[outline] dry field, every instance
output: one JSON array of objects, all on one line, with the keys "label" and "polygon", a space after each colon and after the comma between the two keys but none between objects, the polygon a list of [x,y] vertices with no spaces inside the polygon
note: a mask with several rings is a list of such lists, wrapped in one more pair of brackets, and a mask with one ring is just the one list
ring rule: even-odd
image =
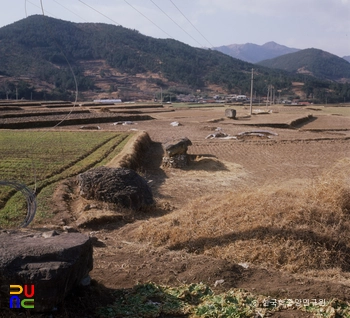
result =
[{"label": "dry field", "polygon": [[[153,141],[141,164],[140,172],[150,183],[157,203],[154,209],[131,214],[121,211],[116,218],[108,218],[106,222],[80,224],[79,230],[95,237],[94,266],[91,276],[100,292],[99,303],[108,303],[107,291],[130,287],[150,281],[162,284],[175,285],[204,282],[218,291],[239,288],[278,299],[338,299],[350,302],[350,114],[350,107],[268,107],[272,113],[247,116],[248,109],[236,106],[238,120],[225,119],[223,107],[193,109],[185,108],[150,114],[154,119],[123,126],[104,123],[99,125],[102,130],[115,131],[143,130],[147,132]],[[189,151],[191,161],[186,169],[162,168],[163,144],[179,137],[188,137],[192,142]],[[75,226],[74,217],[90,202],[78,200],[71,188],[73,200],[67,202],[70,219],[58,214],[53,220]],[[269,136],[247,136],[236,139],[205,139],[209,134],[213,134],[218,127],[230,136],[254,130],[267,130],[273,134]],[[272,314],[272,317],[313,317],[300,312],[286,311]],[[292,126],[293,121],[310,114],[314,115],[308,121]],[[88,308],[98,302],[90,295]],[[67,310],[73,310],[77,304],[67,303]],[[107,208],[97,204],[95,213]],[[174,127],[169,124],[175,120],[181,125]],[[79,126],[56,128],[74,130]],[[43,226],[35,223],[33,227]]]}]

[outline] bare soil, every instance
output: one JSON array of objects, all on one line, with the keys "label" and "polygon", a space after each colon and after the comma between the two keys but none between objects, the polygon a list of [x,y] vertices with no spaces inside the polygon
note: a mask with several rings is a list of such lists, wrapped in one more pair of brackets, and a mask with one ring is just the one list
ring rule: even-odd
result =
[{"label": "bare soil", "polygon": [[[129,214],[124,211],[114,218],[107,218],[101,223],[82,223],[78,229],[94,238],[94,268],[90,274],[93,281],[91,288],[76,292],[75,300],[68,300],[59,311],[59,315],[77,318],[77,312],[81,312],[83,317],[92,317],[95,306],[107,305],[112,299],[109,294],[116,289],[133,287],[137,283],[153,282],[170,285],[205,282],[218,292],[234,288],[243,288],[252,292],[280,299],[338,299],[350,301],[350,280],[343,276],[325,277],[309,277],[307,273],[292,274],[271,269],[265,266],[248,265],[247,268],[227,261],[200,254],[154,246],[150,243],[140,243],[133,234],[142,225],[166,214],[176,214],[177,210],[198,197],[224,192],[230,189],[278,184],[293,187],[298,187],[333,165],[340,159],[350,157],[350,107],[347,115],[333,115],[323,111],[314,111],[301,107],[270,107],[271,114],[247,116],[248,110],[237,106],[238,120],[224,118],[224,107],[217,108],[183,109],[154,114],[155,120],[137,122],[128,126],[114,126],[108,123],[99,124],[102,130],[146,130],[153,142],[142,163],[141,172],[150,183],[158,206],[153,210]],[[187,168],[181,169],[162,168],[163,144],[177,138],[186,136],[193,142],[188,151],[192,160]],[[55,217],[55,223],[62,219],[66,225],[76,227],[77,214],[90,202],[81,202],[74,189],[66,190],[74,200],[66,200],[65,205]],[[233,137],[242,132],[256,130],[267,130],[276,134],[269,137],[249,136],[238,140],[205,139],[218,128]],[[276,128],[276,124],[285,124],[311,113],[315,118],[296,127]],[[300,312],[287,311],[276,313],[271,317],[311,317],[311,315]],[[56,203],[62,206],[62,194],[59,194]],[[181,125],[175,128],[169,124],[177,120]],[[58,128],[72,130],[80,127],[69,126]],[[104,209],[97,204],[93,211]],[[220,285],[214,286],[217,280],[224,280]]]}]

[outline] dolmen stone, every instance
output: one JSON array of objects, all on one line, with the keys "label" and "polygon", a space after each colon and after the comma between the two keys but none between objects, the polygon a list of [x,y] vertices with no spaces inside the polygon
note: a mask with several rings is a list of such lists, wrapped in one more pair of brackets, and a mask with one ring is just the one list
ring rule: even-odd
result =
[{"label": "dolmen stone", "polygon": [[165,156],[163,156],[162,165],[164,167],[179,168],[183,168],[187,166],[188,164],[188,157],[187,153],[188,149],[188,146],[192,145],[192,142],[186,137],[184,137],[178,140],[174,140],[172,143],[165,145]]},{"label": "dolmen stone", "polygon": [[146,206],[152,205],[154,202],[152,192],[146,180],[133,170],[126,168],[119,168],[100,167],[91,169],[84,173],[79,174],[77,177],[78,184],[80,188],[80,194],[83,198],[118,204],[125,208],[129,208],[134,210],[138,210]]},{"label": "dolmen stone", "polygon": [[180,168],[185,168],[188,164],[188,159],[187,154],[183,154],[181,155],[177,155],[170,157],[164,156],[162,160],[162,163],[163,167]]},{"label": "dolmen stone", "polygon": [[89,237],[80,233],[64,233],[50,232],[44,233],[36,231],[10,231],[0,230],[0,293],[1,307],[14,308],[13,310],[19,310],[16,308],[26,308],[31,311],[36,312],[44,312],[51,311],[60,304],[69,293],[89,277],[89,273],[93,267],[93,255],[92,242]]},{"label": "dolmen stone", "polygon": [[229,109],[229,108],[225,110],[225,116],[228,118],[235,119],[236,117],[236,110],[234,109]]},{"label": "dolmen stone", "polygon": [[165,149],[166,152],[169,157],[172,157],[176,155],[182,155],[187,154],[188,146],[192,145],[192,143],[187,137],[183,137],[185,138],[182,138],[178,141],[174,143],[167,145]]}]

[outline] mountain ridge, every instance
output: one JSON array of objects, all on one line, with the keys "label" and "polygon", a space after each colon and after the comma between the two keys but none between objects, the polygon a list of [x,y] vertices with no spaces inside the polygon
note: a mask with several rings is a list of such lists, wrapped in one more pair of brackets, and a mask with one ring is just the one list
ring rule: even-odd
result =
[{"label": "mountain ridge", "polygon": [[[98,23],[74,23],[39,15],[33,15],[0,29],[0,73],[4,76],[33,78],[44,89],[52,91],[58,94],[64,91],[74,90],[75,84],[67,64],[68,59],[75,73],[80,92],[103,90],[106,94],[119,95],[122,88],[127,91],[126,98],[138,90],[148,90],[148,97],[153,96],[156,90],[165,89],[174,86],[181,86],[191,90],[214,88],[224,92],[239,92],[248,93],[250,86],[250,73],[254,65],[233,58],[214,50],[196,48],[172,39],[156,39],[146,36],[135,30],[130,30],[120,26]],[[287,87],[291,85],[292,79],[286,72],[275,71],[259,67],[255,72],[261,72],[265,78],[257,78],[257,90],[263,90],[264,81],[272,82],[282,78],[275,86]],[[7,54],[15,50],[16,54]]]},{"label": "mountain ridge", "polygon": [[290,53],[296,52],[300,49],[286,47],[288,46],[281,45],[273,41],[271,41],[262,45],[252,44],[254,43],[237,44],[233,44],[216,47],[212,48],[232,57],[240,59],[247,62],[254,63],[260,62],[260,61],[273,58],[279,56]]},{"label": "mountain ridge", "polygon": [[350,63],[350,55],[348,56],[343,56],[342,58],[346,60],[346,61]]},{"label": "mountain ridge", "polygon": [[297,74],[308,74],[321,79],[340,82],[350,82],[350,63],[342,58],[330,53],[319,49],[310,48],[308,49],[302,50],[284,55],[271,59],[262,61],[256,64],[272,68],[285,70]]},{"label": "mountain ridge", "polygon": [[[269,85],[287,95],[293,95],[293,82],[308,82],[308,89],[321,88],[316,92],[322,97],[323,90],[330,89],[330,83],[280,70],[273,69],[236,59],[215,50],[196,48],[172,39],[157,39],[143,35],[137,31],[114,25],[99,23],[74,23],[39,15],[33,15],[0,29],[0,98],[73,99],[78,85],[79,90],[79,98],[87,100],[112,97],[127,100],[151,100],[162,90],[163,94],[199,94],[206,96],[218,94],[245,94],[249,96],[251,83],[251,71],[254,67],[254,90],[257,95],[265,96]],[[331,91],[335,100],[342,98],[337,95],[348,93],[340,85],[332,86]],[[279,45],[271,42],[266,44],[266,47]]]}]

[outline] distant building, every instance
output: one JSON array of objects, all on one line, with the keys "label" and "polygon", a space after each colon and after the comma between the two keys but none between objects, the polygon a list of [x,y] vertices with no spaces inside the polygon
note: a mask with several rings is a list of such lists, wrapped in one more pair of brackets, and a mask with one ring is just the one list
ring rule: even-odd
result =
[{"label": "distant building", "polygon": [[114,103],[120,103],[123,101],[120,99],[96,99],[98,100],[93,100],[93,102],[98,103],[105,103],[109,104]]},{"label": "distant building", "polygon": [[247,100],[247,96],[245,95],[237,95],[236,98],[237,101],[246,101]]}]

